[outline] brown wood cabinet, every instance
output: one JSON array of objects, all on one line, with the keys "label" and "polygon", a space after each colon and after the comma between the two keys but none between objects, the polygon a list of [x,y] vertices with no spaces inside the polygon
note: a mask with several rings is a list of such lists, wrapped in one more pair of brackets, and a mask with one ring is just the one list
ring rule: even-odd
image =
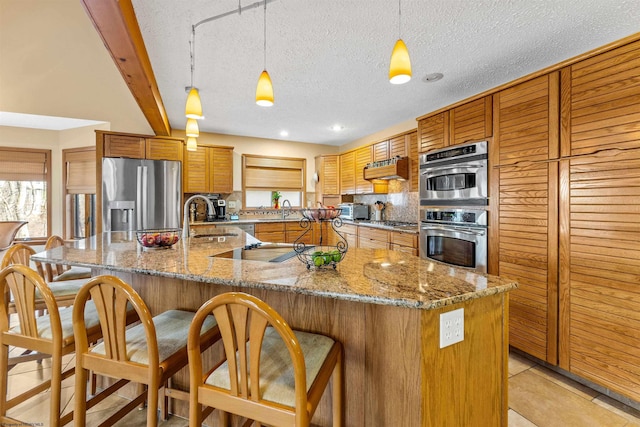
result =
[{"label": "brown wood cabinet", "polygon": [[564,157],[560,164],[560,342],[559,363],[560,367],[635,400],[640,401],[640,295],[639,281],[640,273],[640,149],[640,86],[637,82],[640,71],[640,42],[634,42],[577,63],[562,70],[562,106],[561,151]]},{"label": "brown wood cabinet", "polygon": [[377,143],[373,144],[373,161],[381,161],[385,160],[389,158],[389,140],[384,140],[386,141],[381,141]]},{"label": "brown wood cabinet", "polygon": [[390,249],[392,250],[410,253],[418,257],[419,252],[418,247],[418,235],[411,233],[406,233],[395,231],[389,231],[390,241]]},{"label": "brown wood cabinet", "polygon": [[424,152],[445,147],[445,146],[461,144],[467,142],[485,139],[493,135],[493,123],[492,94],[456,107],[449,110],[428,116],[418,118],[418,144],[420,152]]},{"label": "brown wood cabinet", "polygon": [[409,167],[410,173],[409,177],[410,183],[409,191],[414,192],[419,191],[419,157],[418,144],[417,131],[413,131],[407,135],[407,140],[409,163]]},{"label": "brown wood cabinet", "polygon": [[157,160],[183,160],[183,148],[184,144],[182,139],[164,138],[157,138],[119,134],[103,134],[103,157],[118,157]]},{"label": "brown wood cabinet", "polygon": [[363,226],[359,226],[357,230],[358,236],[357,246],[360,248],[377,249],[389,249],[389,230]]},{"label": "brown wood cabinet", "polygon": [[518,85],[495,94],[495,133],[491,151],[492,159],[492,223],[499,225],[491,228],[489,253],[495,254],[491,260],[489,272],[518,280],[520,287],[510,295],[510,344],[515,347],[550,363],[557,363],[557,285],[557,200],[558,170],[557,163],[547,161],[558,158],[559,152],[558,126],[559,86],[558,72],[555,72]]},{"label": "brown wood cabinet", "polygon": [[351,152],[344,153],[340,155],[340,190],[341,194],[355,194],[356,190],[355,175],[355,151],[349,151]]},{"label": "brown wood cabinet", "polygon": [[223,193],[227,194],[233,192],[233,147],[223,147],[199,145],[196,151],[185,151],[184,172],[183,170],[184,182],[184,193]]},{"label": "brown wood cabinet", "polygon": [[446,145],[448,145],[449,137],[449,129],[448,125],[449,121],[449,112],[445,111],[434,115],[418,119],[418,148],[420,153],[442,148]]},{"label": "brown wood cabinet", "polygon": [[387,193],[388,189],[388,181],[380,180],[369,181],[364,179],[364,168],[366,164],[372,162],[373,156],[373,145],[368,145],[340,155],[340,184],[341,194],[374,194]]},{"label": "brown wood cabinet", "polygon": [[319,181],[315,184],[316,200],[326,205],[335,205],[340,199],[340,178],[339,155],[324,155],[315,157],[316,171]]},{"label": "brown wood cabinet", "polygon": [[255,237],[259,240],[265,242],[281,243],[286,242],[285,226],[285,222],[263,222],[255,224]]}]

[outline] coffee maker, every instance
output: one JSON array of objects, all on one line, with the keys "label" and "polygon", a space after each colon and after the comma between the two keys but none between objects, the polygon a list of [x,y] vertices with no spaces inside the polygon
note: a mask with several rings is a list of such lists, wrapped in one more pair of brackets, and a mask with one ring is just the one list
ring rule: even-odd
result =
[{"label": "coffee maker", "polygon": [[223,199],[218,199],[213,201],[212,201],[214,206],[215,212],[216,220],[221,221],[226,219],[226,201]]}]

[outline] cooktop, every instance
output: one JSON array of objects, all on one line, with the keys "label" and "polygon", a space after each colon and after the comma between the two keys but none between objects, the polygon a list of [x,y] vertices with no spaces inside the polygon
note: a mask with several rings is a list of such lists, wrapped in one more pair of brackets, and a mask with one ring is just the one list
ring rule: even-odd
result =
[{"label": "cooktop", "polygon": [[[285,261],[296,256],[293,244],[285,243],[264,243],[254,243],[241,248],[234,249],[213,255],[214,258],[222,258],[238,260],[270,262],[276,263]],[[310,245],[305,248],[311,247]]]}]

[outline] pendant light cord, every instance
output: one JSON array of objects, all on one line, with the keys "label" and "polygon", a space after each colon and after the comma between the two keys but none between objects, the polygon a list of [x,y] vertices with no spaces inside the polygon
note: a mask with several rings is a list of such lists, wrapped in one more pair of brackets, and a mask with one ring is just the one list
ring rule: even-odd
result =
[{"label": "pendant light cord", "polygon": [[267,41],[266,43],[267,38],[266,19],[267,1],[265,0],[264,3],[264,20],[263,24],[264,30],[264,40],[263,51],[264,55],[263,62],[263,69],[266,70],[266,49]]},{"label": "pendant light cord", "polygon": [[398,0],[398,17],[399,15],[398,22],[398,38],[401,39],[401,0]]},{"label": "pendant light cord", "polygon": [[192,36],[190,42],[190,57],[191,67],[190,71],[191,75],[191,88],[193,88],[193,78],[195,66],[195,26],[192,26]]}]

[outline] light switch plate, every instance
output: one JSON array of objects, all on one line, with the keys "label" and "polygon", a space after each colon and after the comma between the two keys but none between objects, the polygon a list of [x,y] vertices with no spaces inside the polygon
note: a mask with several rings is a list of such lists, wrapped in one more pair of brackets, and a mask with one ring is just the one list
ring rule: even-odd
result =
[{"label": "light switch plate", "polygon": [[464,309],[461,308],[448,312],[440,314],[440,349],[464,340]]},{"label": "light switch plate", "polygon": [[236,201],[228,201],[228,205],[229,209],[235,209],[236,207]]}]

